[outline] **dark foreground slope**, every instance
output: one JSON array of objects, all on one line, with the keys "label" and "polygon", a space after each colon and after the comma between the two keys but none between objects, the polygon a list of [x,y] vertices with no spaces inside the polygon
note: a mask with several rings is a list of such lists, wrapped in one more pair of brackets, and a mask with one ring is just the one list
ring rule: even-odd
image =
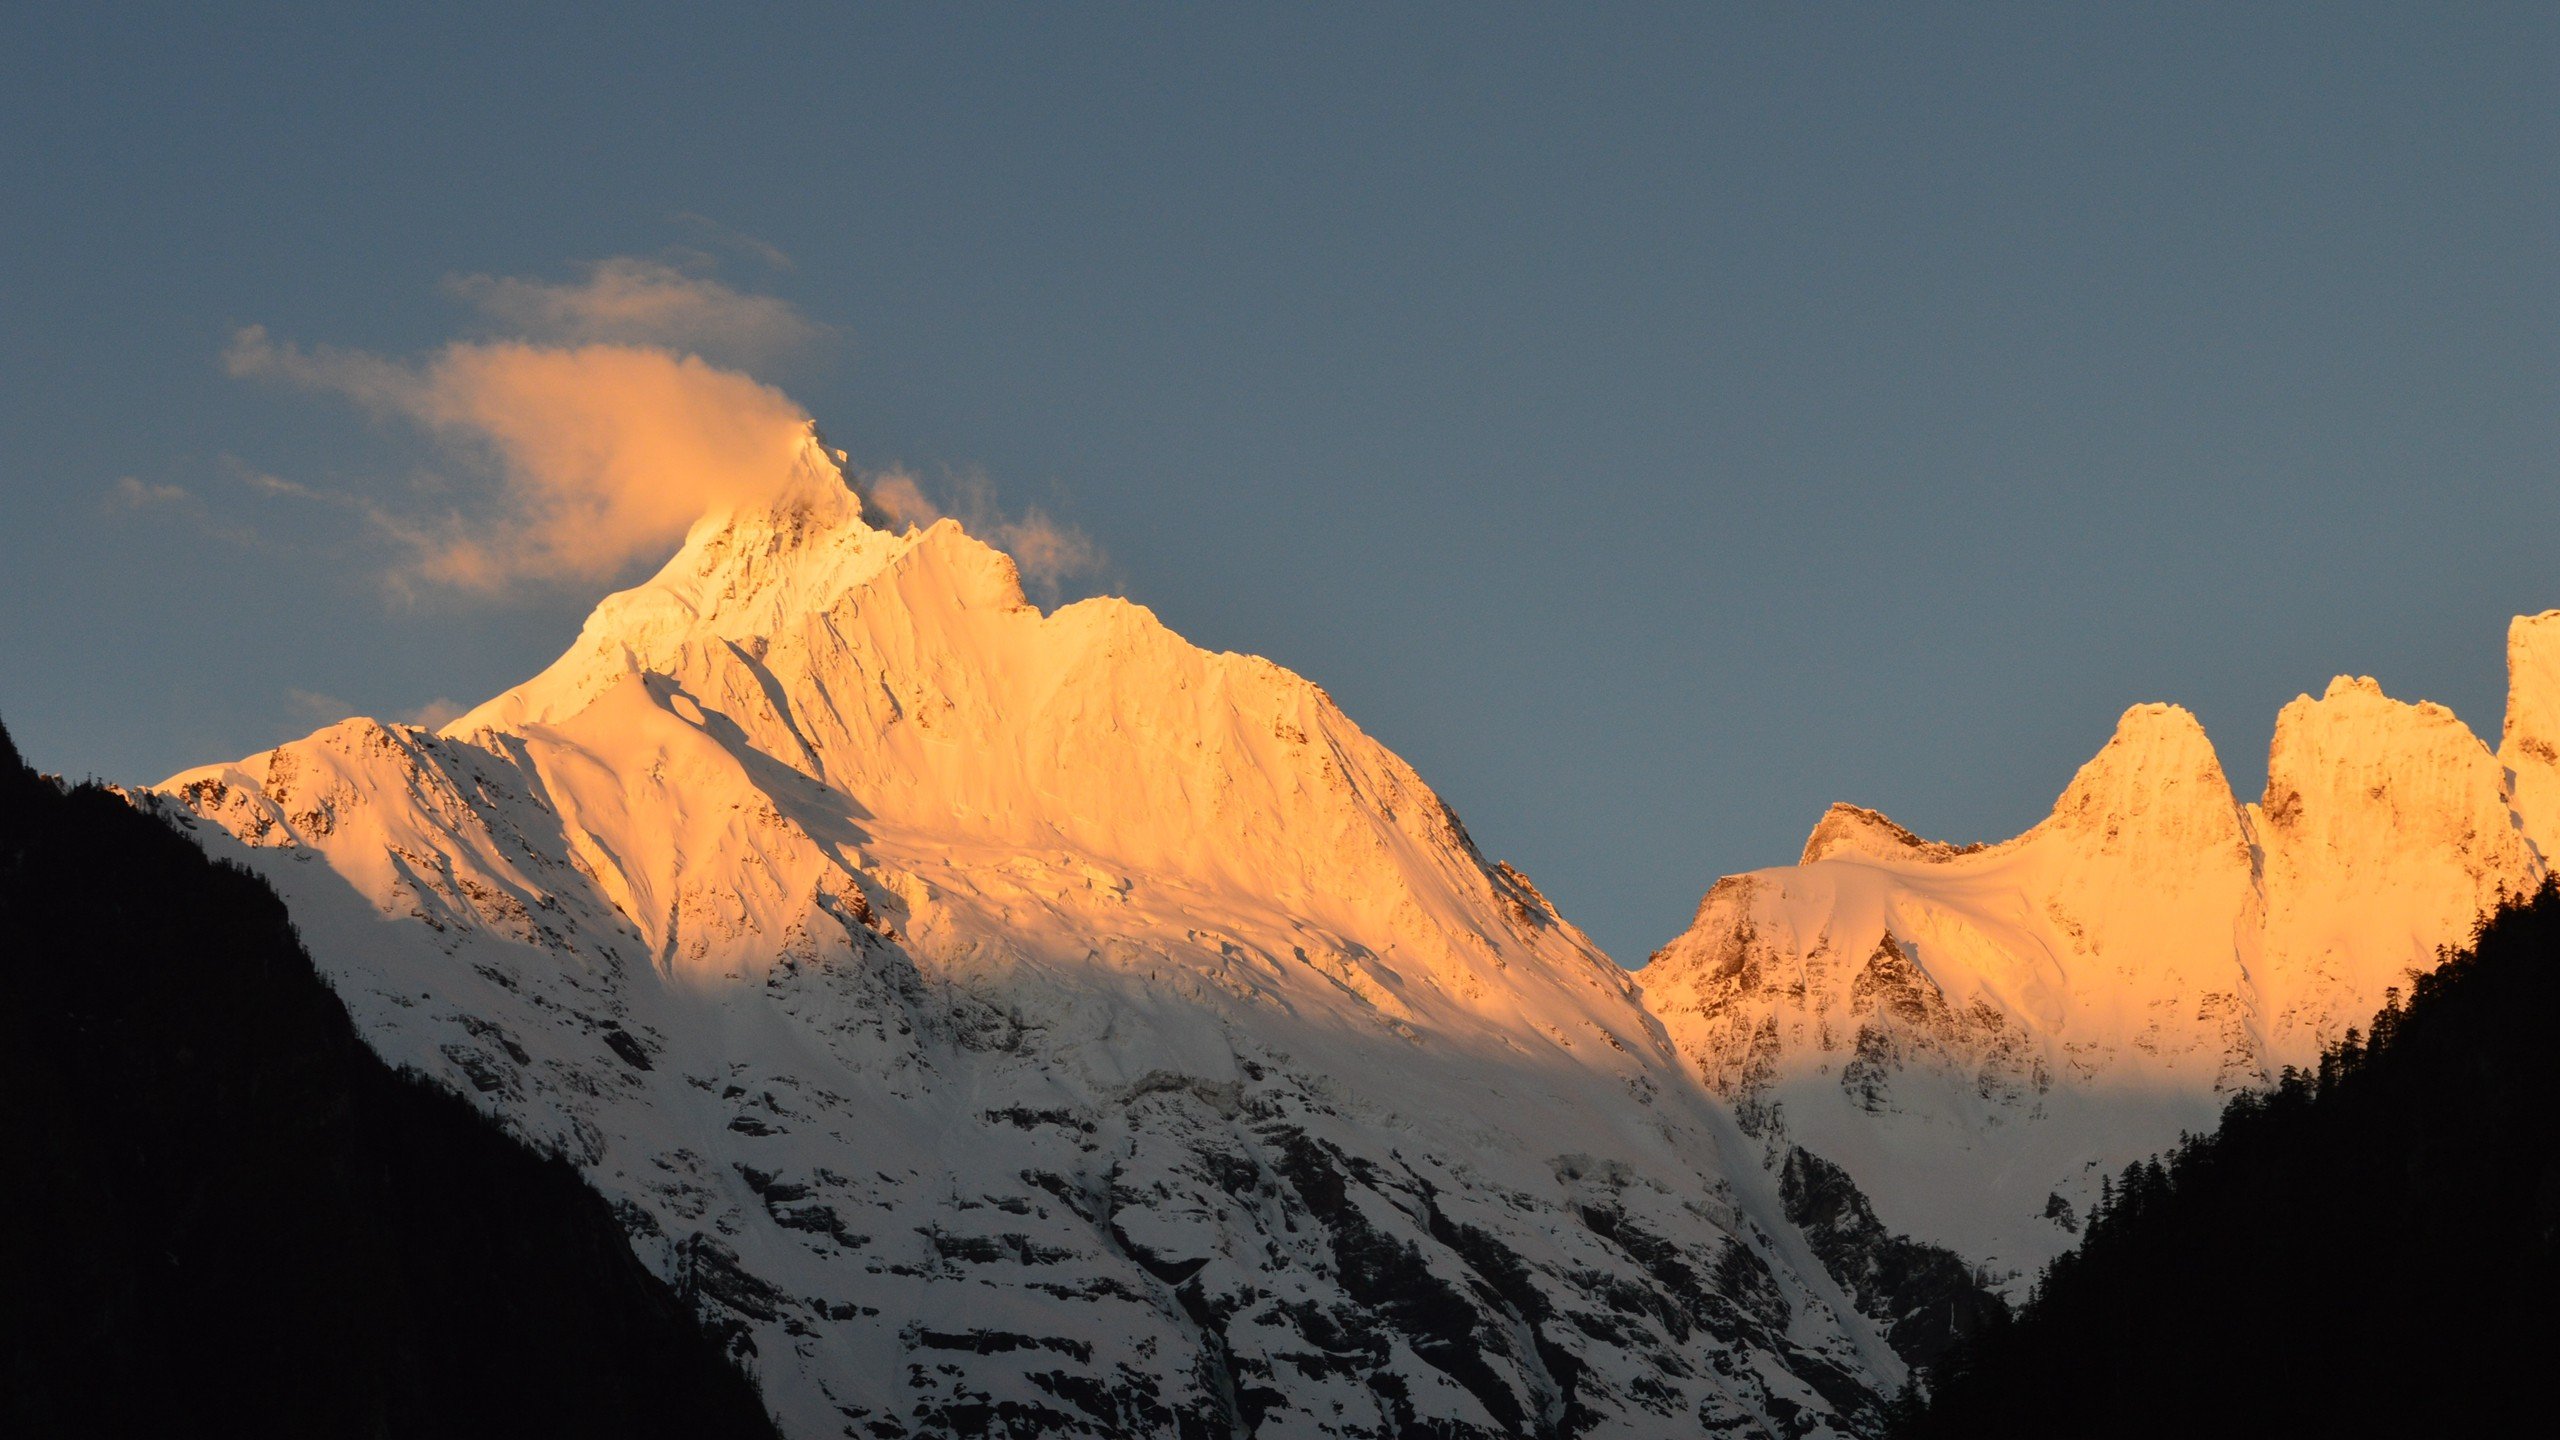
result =
[{"label": "dark foreground slope", "polygon": [[2459,1434],[2486,1420],[2552,1414],[2550,1358],[2560,1330],[2554,1251],[2560,1220],[2560,895],[2550,884],[2486,922],[2471,950],[2417,981],[2411,1003],[2379,1014],[2369,1039],[2351,1034],[2310,1076],[2291,1074],[2273,1094],[2235,1098],[2215,1135],[2189,1141],[2166,1163],[2130,1168],[2078,1251],[2057,1260],[2020,1316],[1960,1349],[1925,1409],[1905,1404],[1896,1432],[1903,1437]]},{"label": "dark foreground slope", "polygon": [[762,1437],[774,1433],[748,1380],[728,1366],[676,1296],[637,1262],[607,1206],[566,1163],[527,1151],[458,1097],[388,1069],[365,1046],[297,943],[280,902],[260,880],[207,860],[193,843],[99,788],[64,791],[28,772],[0,732],[0,1134],[8,1137],[0,1219],[0,1434]]}]

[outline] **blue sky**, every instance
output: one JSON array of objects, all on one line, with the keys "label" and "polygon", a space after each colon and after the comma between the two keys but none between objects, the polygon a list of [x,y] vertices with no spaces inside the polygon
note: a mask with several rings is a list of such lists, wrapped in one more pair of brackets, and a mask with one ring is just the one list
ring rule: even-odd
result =
[{"label": "blue sky", "polygon": [[1947,839],[2000,837],[2032,823],[2131,702],[2187,703],[2252,792],[2276,707],[2341,670],[2449,704],[2494,739],[2504,618],[2560,604],[2555,399],[2560,12],[2548,7],[950,7],[554,10],[456,5],[388,20],[329,7],[20,7],[0,62],[0,712],[40,766],[141,780],[299,735],[336,702],[382,715],[486,697],[548,661],[606,581],[392,595],[393,555],[352,505],[274,494],[257,475],[366,504],[417,504],[450,458],[329,398],[226,374],[235,331],[414,357],[472,329],[452,276],[576,278],[597,260],[646,256],[788,304],[834,336],[759,367],[861,461],[1047,510],[1109,556],[1081,585],[1131,594],[1199,643],[1266,654],[1320,681],[1622,960],[1669,939],[1716,874],[1789,860],[1826,802],[1852,798]]}]

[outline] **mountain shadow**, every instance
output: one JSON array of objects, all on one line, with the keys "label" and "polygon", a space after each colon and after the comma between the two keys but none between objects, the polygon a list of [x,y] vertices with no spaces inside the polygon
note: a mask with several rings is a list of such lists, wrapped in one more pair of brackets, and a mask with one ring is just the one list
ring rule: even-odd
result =
[{"label": "mountain shadow", "polygon": [[2057,1258],[2015,1320],[1991,1325],[1941,1364],[1926,1402],[1908,1393],[1897,1406],[1896,1437],[2113,1437],[2238,1433],[2312,1435],[2456,1433],[2498,1418],[2548,1413],[2556,1243],[2560,1243],[2560,1084],[2555,1084],[2554,1029],[2560,1022],[2560,890],[2548,883],[2483,921],[2470,948],[2417,980],[2405,1009],[2395,994],[2365,1036],[2351,1030],[2310,1073],[2289,1070],[2275,1090],[2234,1097],[2214,1135],[2186,1139],[2168,1159],[2131,1166],[2115,1181],[2077,1251]]},{"label": "mountain shadow", "polygon": [[773,1437],[752,1381],[732,1367],[683,1302],[634,1257],[611,1210],[566,1161],[527,1150],[458,1096],[379,1061],[311,965],[272,890],[101,787],[64,788],[31,773],[0,730],[0,1132],[8,1137],[8,1171],[0,1193],[0,1434],[104,1435]]}]

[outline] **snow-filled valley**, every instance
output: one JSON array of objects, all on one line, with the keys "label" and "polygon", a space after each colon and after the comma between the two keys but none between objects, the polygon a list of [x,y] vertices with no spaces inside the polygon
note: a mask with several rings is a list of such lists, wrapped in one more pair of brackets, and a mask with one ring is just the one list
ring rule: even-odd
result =
[{"label": "snow-filled valley", "polygon": [[[2104,1172],[2210,1123],[2223,1095],[2314,1055],[2505,891],[2536,884],[2560,818],[2560,612],[2516,622],[2507,736],[2494,756],[2451,715],[2346,679],[2285,709],[2262,802],[2238,804],[2200,726],[2173,706],[2138,706],[2035,830],[1995,847],[1936,846],[1852,806],[1823,817],[1799,864],[1718,881],[1689,931],[1636,973],[1602,955],[1519,873],[1482,855],[1440,798],[1307,681],[1262,659],[1201,651],[1125,600],[1031,606],[1007,557],[954,526],[880,529],[814,437],[785,499],[707,516],[654,579],[605,601],[558,663],[437,731],[351,719],[259,756],[175,775],[143,797],[283,892],[314,956],[384,1055],[449,1080],[524,1136],[569,1154],[618,1208],[639,1251],[713,1316],[793,1435],[1858,1435],[1966,1306],[1972,1274],[2013,1294],[2063,1244]],[[1898,1232],[1931,1246],[1921,1281],[1879,1279],[1878,1248]]]}]

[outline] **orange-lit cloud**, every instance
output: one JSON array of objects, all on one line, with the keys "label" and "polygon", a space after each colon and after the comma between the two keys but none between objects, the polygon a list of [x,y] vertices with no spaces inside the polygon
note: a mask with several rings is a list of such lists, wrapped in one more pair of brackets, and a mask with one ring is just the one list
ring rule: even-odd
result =
[{"label": "orange-lit cloud", "polygon": [[453,277],[446,285],[509,335],[559,344],[617,344],[666,347],[749,368],[768,366],[808,355],[823,346],[833,333],[777,298],[743,293],[718,281],[651,259],[618,256],[593,265],[584,281],[568,283],[483,275]]},{"label": "orange-lit cloud", "polygon": [[[238,330],[222,358],[229,373],[343,396],[378,416],[417,427],[453,462],[413,503],[310,486],[235,465],[252,489],[343,507],[408,555],[386,578],[395,593],[430,587],[497,593],[529,584],[584,584],[616,578],[635,562],[662,558],[705,513],[773,500],[798,479],[810,417],[783,392],[717,359],[803,352],[831,333],[775,298],[752,296],[663,262],[624,257],[600,262],[578,283],[470,276],[447,282],[509,336],[456,341],[418,360],[275,340],[259,325]],[[925,525],[949,513],[978,536],[1012,553],[1027,585],[1053,596],[1062,580],[1100,570],[1103,557],[1088,537],[1035,509],[1005,513],[983,476],[948,478],[932,497],[901,471],[862,483],[874,520]],[[137,509],[167,498],[136,480],[118,487],[117,504]]]},{"label": "orange-lit cloud", "polygon": [[772,498],[791,482],[808,421],[803,411],[779,390],[691,355],[632,345],[547,346],[520,342],[454,343],[417,364],[360,352],[277,343],[259,326],[236,334],[224,362],[234,376],[269,378],[346,396],[376,413],[409,421],[447,445],[483,459],[498,488],[489,505],[416,520],[367,506],[370,521],[413,553],[408,579],[494,592],[524,581],[591,581],[610,577],[634,560],[662,555],[706,511]]}]

